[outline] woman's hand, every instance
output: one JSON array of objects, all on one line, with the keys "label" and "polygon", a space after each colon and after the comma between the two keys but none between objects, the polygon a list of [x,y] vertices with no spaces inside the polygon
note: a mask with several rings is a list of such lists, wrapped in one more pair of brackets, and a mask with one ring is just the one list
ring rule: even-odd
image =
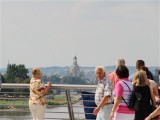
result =
[{"label": "woman's hand", "polygon": [[47,82],[47,86],[44,91],[44,94],[47,94],[51,87],[52,86],[51,82]]},{"label": "woman's hand", "polygon": [[112,120],[114,116],[114,112],[112,111],[111,110],[110,116],[110,120]]},{"label": "woman's hand", "polygon": [[47,82],[47,86],[50,87],[52,86],[51,82]]}]

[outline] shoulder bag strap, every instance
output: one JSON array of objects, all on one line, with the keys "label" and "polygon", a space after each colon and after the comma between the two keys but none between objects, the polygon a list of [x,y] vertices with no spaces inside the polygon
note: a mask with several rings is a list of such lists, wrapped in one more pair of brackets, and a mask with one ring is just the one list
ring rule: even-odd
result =
[{"label": "shoulder bag strap", "polygon": [[126,84],[130,91],[132,91],[126,82],[122,81],[122,82]]},{"label": "shoulder bag strap", "polygon": [[[126,82],[122,81],[122,82],[126,84],[130,91],[132,91]],[[128,106],[127,102],[126,101],[123,97],[122,95],[122,98],[127,106]]]}]

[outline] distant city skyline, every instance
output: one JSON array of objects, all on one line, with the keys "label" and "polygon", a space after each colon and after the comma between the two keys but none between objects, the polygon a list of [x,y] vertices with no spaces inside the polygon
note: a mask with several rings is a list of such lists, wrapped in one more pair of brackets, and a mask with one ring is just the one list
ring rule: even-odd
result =
[{"label": "distant city skyline", "polygon": [[63,66],[72,66],[74,56],[76,55],[78,59],[78,64],[81,66],[96,66],[98,65],[111,66],[115,65],[116,58],[124,58],[126,62],[126,65],[135,66],[136,60],[143,59],[147,66],[160,66],[160,40],[159,36],[160,26],[159,22],[160,20],[160,4],[159,0],[151,0],[147,1],[143,0],[101,0],[85,0],[81,1],[77,0],[52,0],[54,1],[46,0],[11,0],[0,0],[1,11],[1,15],[0,47],[0,68],[5,68],[9,62],[12,64],[23,64],[28,68],[36,67]]}]

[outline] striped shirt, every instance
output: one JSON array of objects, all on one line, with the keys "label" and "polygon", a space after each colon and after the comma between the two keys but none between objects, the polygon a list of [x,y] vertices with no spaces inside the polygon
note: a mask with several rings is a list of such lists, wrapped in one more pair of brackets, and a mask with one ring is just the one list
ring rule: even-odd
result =
[{"label": "striped shirt", "polygon": [[[115,96],[118,97],[123,97],[128,104],[129,101],[129,97],[130,99],[131,93],[132,91],[130,91],[131,88],[131,90],[133,90],[133,88],[132,83],[127,79],[129,78],[123,78],[125,79],[121,79],[121,80],[117,82],[115,92]],[[120,113],[124,113],[133,114],[134,112],[134,110],[129,109],[123,99],[120,101],[120,103],[116,111],[116,112]],[[128,86],[130,87],[130,88],[129,90]]]}]

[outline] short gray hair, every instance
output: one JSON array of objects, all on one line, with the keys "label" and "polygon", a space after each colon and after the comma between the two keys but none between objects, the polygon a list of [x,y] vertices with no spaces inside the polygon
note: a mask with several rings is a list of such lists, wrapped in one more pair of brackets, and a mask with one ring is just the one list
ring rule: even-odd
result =
[{"label": "short gray hair", "polygon": [[118,66],[123,65],[121,66],[125,66],[125,60],[123,59],[117,59],[116,62],[116,68],[118,68]]},{"label": "short gray hair", "polygon": [[95,69],[95,73],[97,69],[101,69],[103,72],[104,73],[106,74],[106,71],[104,66],[96,66]]}]

